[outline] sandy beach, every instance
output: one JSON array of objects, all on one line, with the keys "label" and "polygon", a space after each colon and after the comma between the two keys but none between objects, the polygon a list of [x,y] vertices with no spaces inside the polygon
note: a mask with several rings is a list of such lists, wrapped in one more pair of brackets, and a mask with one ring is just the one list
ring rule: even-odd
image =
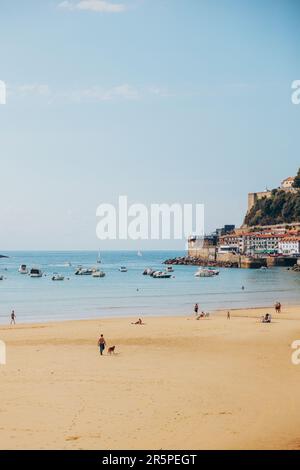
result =
[{"label": "sandy beach", "polygon": [[[231,320],[226,320],[226,312],[218,312],[207,319],[196,320],[192,317],[147,317],[143,326],[130,324],[137,318],[106,319],[40,324],[28,324],[0,327],[0,337],[7,345],[7,364],[0,366],[1,403],[0,408],[0,449],[239,449],[300,449],[300,410],[298,400],[298,389],[300,381],[300,366],[291,364],[292,341],[300,338],[300,306],[284,307],[281,314],[274,315],[272,324],[260,324],[260,316],[271,309],[232,310]],[[104,334],[109,346],[116,345],[116,355],[100,357],[96,343],[100,333]]]}]

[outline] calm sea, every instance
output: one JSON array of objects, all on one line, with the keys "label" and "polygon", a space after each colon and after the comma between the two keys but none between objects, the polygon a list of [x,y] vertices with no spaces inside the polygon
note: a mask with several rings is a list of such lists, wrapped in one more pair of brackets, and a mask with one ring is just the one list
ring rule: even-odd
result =
[{"label": "calm sea", "polygon": [[[18,322],[27,322],[121,316],[137,316],[179,314],[191,314],[195,302],[199,303],[201,310],[210,311],[221,308],[232,308],[270,305],[279,300],[283,303],[300,303],[300,274],[281,268],[273,268],[266,271],[234,269],[220,269],[220,275],[213,278],[194,278],[197,267],[185,266],[175,266],[174,279],[155,279],[141,274],[146,267],[165,269],[161,262],[170,257],[181,256],[183,252],[157,251],[142,252],[142,256],[138,256],[137,252],[115,251],[101,253],[101,264],[97,266],[97,252],[84,251],[60,252],[8,252],[9,259],[0,259],[0,274],[5,277],[0,283],[0,322],[4,323],[8,321],[11,310],[15,310]],[[105,278],[93,278],[89,276],[77,276],[73,274],[78,265],[99,267],[107,273]],[[40,278],[33,278],[18,273],[19,264],[25,264],[29,267],[36,266],[42,269],[44,276]],[[55,272],[63,274],[66,279],[61,282],[52,282],[51,275]],[[124,264],[128,269],[128,273],[122,273],[117,269]]]}]

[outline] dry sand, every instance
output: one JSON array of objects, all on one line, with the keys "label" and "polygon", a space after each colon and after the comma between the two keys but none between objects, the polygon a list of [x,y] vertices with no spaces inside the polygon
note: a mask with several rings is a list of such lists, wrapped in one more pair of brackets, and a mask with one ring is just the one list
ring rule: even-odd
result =
[{"label": "dry sand", "polygon": [[[291,364],[291,343],[300,337],[300,307],[288,307],[279,315],[273,315],[273,324],[261,324],[258,317],[269,309],[235,310],[228,321],[224,311],[203,321],[185,317],[146,318],[144,326],[130,325],[131,319],[105,319],[30,325],[0,326],[0,339],[5,341],[7,346],[7,365],[0,367],[0,449],[257,449],[300,448],[300,409],[299,404],[300,366]],[[97,338],[102,331],[109,345],[116,345],[116,355],[100,357],[97,346]]]}]

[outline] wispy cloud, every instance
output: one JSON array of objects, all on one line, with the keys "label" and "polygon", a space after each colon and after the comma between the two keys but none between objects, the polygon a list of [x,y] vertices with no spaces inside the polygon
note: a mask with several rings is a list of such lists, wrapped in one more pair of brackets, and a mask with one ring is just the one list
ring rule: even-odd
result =
[{"label": "wispy cloud", "polygon": [[22,98],[46,98],[48,103],[61,102],[76,102],[80,103],[89,102],[120,101],[138,100],[142,97],[143,91],[126,83],[107,88],[99,86],[93,86],[84,88],[61,90],[52,90],[47,84],[38,84],[26,84],[10,86],[8,87],[9,95],[13,97]]},{"label": "wispy cloud", "polygon": [[12,89],[12,93],[19,95],[25,96],[32,95],[49,96],[50,92],[50,89],[48,85],[44,84],[23,84]]},{"label": "wispy cloud", "polygon": [[34,100],[41,100],[45,101],[49,104],[62,103],[83,103],[117,102],[136,101],[146,99],[170,98],[176,95],[169,92],[167,89],[156,86],[142,86],[138,87],[125,83],[109,87],[105,87],[97,85],[79,88],[53,89],[48,84],[42,84],[34,83],[32,84],[25,84],[8,86],[9,95],[13,98],[18,98]]},{"label": "wispy cloud", "polygon": [[58,5],[59,8],[71,11],[81,10],[82,11],[89,11],[107,13],[119,13],[124,12],[127,8],[125,4],[121,3],[116,3],[111,1],[105,0],[81,0],[76,2],[67,0],[65,0]]},{"label": "wispy cloud", "polygon": [[126,83],[124,84],[109,88],[104,88],[96,86],[91,87],[72,91],[68,91],[63,94],[66,99],[73,101],[81,102],[88,101],[92,102],[103,101],[126,100],[135,100],[140,99],[141,95],[140,91],[136,88],[129,85]]}]

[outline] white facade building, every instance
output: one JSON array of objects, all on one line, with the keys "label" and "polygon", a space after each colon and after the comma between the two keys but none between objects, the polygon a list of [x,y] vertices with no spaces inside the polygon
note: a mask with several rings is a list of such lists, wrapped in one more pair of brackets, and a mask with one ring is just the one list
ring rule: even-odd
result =
[{"label": "white facade building", "polygon": [[286,255],[296,255],[300,254],[300,237],[284,237],[279,243],[279,253]]}]

